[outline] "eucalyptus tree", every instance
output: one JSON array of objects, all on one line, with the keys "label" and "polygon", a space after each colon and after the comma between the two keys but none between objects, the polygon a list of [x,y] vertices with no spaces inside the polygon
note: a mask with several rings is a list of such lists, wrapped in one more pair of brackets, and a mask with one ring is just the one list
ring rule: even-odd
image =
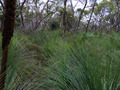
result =
[{"label": "eucalyptus tree", "polygon": [[116,20],[115,25],[117,33],[119,30],[120,32],[120,0],[110,0],[115,2],[116,10],[117,8],[116,13]]},{"label": "eucalyptus tree", "polygon": [[[80,22],[82,18],[84,12],[88,2],[88,0],[85,0],[85,3],[83,8],[80,13],[78,18],[78,22],[77,27],[75,31],[77,31],[80,24]],[[80,0],[79,1],[80,3]]]},{"label": "eucalyptus tree", "polygon": [[20,13],[21,21],[22,27],[24,27],[24,23],[23,12],[24,5],[27,0],[23,0],[23,2],[21,3],[19,3]]},{"label": "eucalyptus tree", "polygon": [[67,0],[64,0],[64,7],[63,20],[63,34],[64,36],[67,29],[66,26],[66,8]]},{"label": "eucalyptus tree", "polygon": [[[109,1],[103,0],[103,1],[99,3],[95,9],[94,14],[96,15],[96,19],[94,20],[98,21],[95,23],[98,23],[99,31],[102,32],[103,30],[104,29],[105,29],[107,24],[109,21],[111,17],[110,12],[111,14],[113,7],[114,9],[113,3],[112,5]],[[109,19],[108,21],[107,19],[108,17]],[[112,7],[109,6],[113,5],[112,6]],[[107,22],[105,21],[107,20]]]},{"label": "eucalyptus tree", "polygon": [[66,31],[70,31],[71,27],[72,27],[74,23],[75,22],[71,19],[74,18],[75,10],[74,11],[73,1],[71,0],[60,0],[60,3],[61,5],[58,10],[58,15],[60,23],[60,28],[61,26],[63,33],[63,37],[65,35]]},{"label": "eucalyptus tree", "polygon": [[0,80],[0,90],[3,90],[5,85],[6,71],[7,67],[7,63],[8,49],[9,44],[13,35],[14,28],[15,14],[16,0],[4,0],[4,5],[5,3],[4,10],[3,18],[2,33],[2,51],[3,49],[2,58],[1,65]]},{"label": "eucalyptus tree", "polygon": [[[71,7],[72,15],[73,19],[74,17],[74,13],[75,13],[73,4],[72,0],[70,0]],[[72,24],[72,31],[74,34],[74,29],[75,21],[73,21]]]},{"label": "eucalyptus tree", "polygon": [[45,29],[49,22],[50,18],[52,18],[53,14],[54,16],[55,14],[58,10],[58,3],[60,3],[56,0],[48,0],[44,5],[40,13],[39,12],[40,19],[39,19],[37,28],[33,28],[35,29],[39,28],[40,24],[42,24],[40,28],[41,28]]},{"label": "eucalyptus tree", "polygon": [[0,0],[0,18],[1,22],[0,20],[1,23],[0,28],[0,32],[2,29],[2,18],[4,6],[4,1],[2,0]]},{"label": "eucalyptus tree", "polygon": [[112,0],[108,1],[107,0],[103,0],[103,1],[99,3],[95,9],[94,13],[96,16],[98,20],[99,25],[99,29],[103,30],[101,29],[104,28],[105,29],[106,27],[106,31],[109,32],[111,30],[113,29],[111,28],[116,28],[116,32],[119,28],[119,20],[120,16],[119,15],[118,2],[116,0]]},{"label": "eucalyptus tree", "polygon": [[23,27],[24,25],[24,32],[28,32],[25,30],[32,30],[30,31],[34,32],[39,28],[41,29],[44,25],[46,28],[46,24],[49,24],[45,22],[47,21],[45,20],[49,20],[50,16],[51,18],[57,10],[56,6],[58,1],[56,0],[48,0],[45,2],[46,1],[36,0],[23,0],[25,1],[21,2],[20,6],[19,4],[21,11],[20,9],[21,17],[21,22]]},{"label": "eucalyptus tree", "polygon": [[93,15],[96,4],[97,0],[93,0],[93,4],[91,12],[90,17],[87,24],[86,29],[86,33],[88,30],[88,29],[92,16]]}]

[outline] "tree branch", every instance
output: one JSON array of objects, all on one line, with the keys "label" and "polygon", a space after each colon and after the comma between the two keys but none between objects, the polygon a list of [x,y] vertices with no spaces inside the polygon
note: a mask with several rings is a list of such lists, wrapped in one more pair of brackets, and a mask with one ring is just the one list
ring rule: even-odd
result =
[{"label": "tree branch", "polygon": [[4,5],[2,1],[0,0],[0,3],[3,9],[4,9]]}]

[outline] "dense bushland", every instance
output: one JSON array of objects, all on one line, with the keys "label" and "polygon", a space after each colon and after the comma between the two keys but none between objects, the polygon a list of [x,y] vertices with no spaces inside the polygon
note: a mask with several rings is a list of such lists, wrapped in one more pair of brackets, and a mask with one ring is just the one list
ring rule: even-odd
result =
[{"label": "dense bushland", "polygon": [[[119,90],[120,78],[119,73],[120,75],[120,62],[119,58],[120,56],[120,52],[119,33],[115,33],[111,32],[109,36],[105,36],[97,33],[85,33],[79,32],[75,35],[68,36],[64,37],[62,37],[62,33],[60,29],[56,31],[52,31],[38,32],[33,35],[31,35],[15,34],[9,47],[9,51],[8,60],[7,66],[8,66],[6,83],[5,88],[8,90],[20,89],[41,90],[95,90]],[[0,49],[0,58],[1,56],[1,47]],[[1,44],[1,39],[0,42]]]},{"label": "dense bushland", "polygon": [[[0,72],[0,90],[62,90],[120,90],[120,68],[120,59],[119,61],[120,53],[120,19],[120,0],[0,0],[0,61],[1,65]],[[12,36],[14,31],[14,37]]]}]

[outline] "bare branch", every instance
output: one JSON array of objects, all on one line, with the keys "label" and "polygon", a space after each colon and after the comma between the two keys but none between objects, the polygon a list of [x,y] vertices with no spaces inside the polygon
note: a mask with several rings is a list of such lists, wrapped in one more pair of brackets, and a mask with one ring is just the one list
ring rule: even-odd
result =
[{"label": "bare branch", "polygon": [[74,10],[72,0],[70,0],[72,12],[73,16],[74,14]]},{"label": "bare branch", "polygon": [[20,9],[21,21],[23,27],[24,27],[24,23],[23,14],[22,12],[24,4],[25,4],[26,0],[24,0],[22,3],[21,7],[20,5]]},{"label": "bare branch", "polygon": [[3,9],[4,9],[4,5],[2,1],[0,0],[0,3]]},{"label": "bare branch", "polygon": [[22,3],[22,4],[20,8],[21,9],[22,9],[26,1],[27,0],[24,0]]},{"label": "bare branch", "polygon": [[43,7],[43,8],[40,13],[40,17],[42,15],[43,11],[44,11],[46,6],[49,2],[51,0],[47,0],[47,1]]},{"label": "bare branch", "polygon": [[74,7],[75,9],[78,3],[78,1],[77,1]]},{"label": "bare branch", "polygon": [[77,31],[80,24],[81,19],[83,14],[88,2],[88,0],[86,0],[85,3],[85,4],[79,16],[78,24],[76,30]]},{"label": "bare branch", "polygon": [[88,30],[89,24],[91,20],[95,7],[97,0],[95,0],[92,8],[92,13],[91,11],[90,17],[88,21],[88,22],[86,29],[86,33]]}]

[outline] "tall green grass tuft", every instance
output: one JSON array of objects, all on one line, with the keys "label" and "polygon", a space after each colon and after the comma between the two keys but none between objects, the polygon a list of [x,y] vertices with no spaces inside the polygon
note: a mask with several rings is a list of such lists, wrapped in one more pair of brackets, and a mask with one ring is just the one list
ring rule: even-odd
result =
[{"label": "tall green grass tuft", "polygon": [[[9,53],[7,67],[8,67],[5,88],[5,90],[119,90],[120,88],[120,62],[119,57],[120,59],[120,45],[119,40],[113,38],[111,37],[119,38],[119,34],[111,35],[112,37],[107,36],[103,36],[98,33],[85,33],[79,32],[75,35],[71,36],[62,37],[62,31],[58,30],[56,31],[48,31],[38,32],[32,36],[22,35],[15,35],[9,47]],[[2,51],[0,47],[0,59],[1,57]],[[0,41],[0,46],[1,44],[1,39]]]},{"label": "tall green grass tuft", "polygon": [[[31,82],[35,75],[36,71],[38,67],[38,66],[35,65],[39,62],[35,60],[36,56],[37,56],[36,51],[32,49],[32,51],[30,47],[28,49],[28,45],[29,47],[30,43],[32,43],[27,36],[20,35],[20,36],[15,34],[11,41],[9,48],[8,59],[7,65],[7,69],[6,73],[7,73],[5,85],[5,90],[21,90],[27,88],[30,83],[31,85]],[[1,40],[0,38],[0,58],[2,57]],[[1,39],[1,34],[0,37]],[[39,67],[40,69],[40,66]]]},{"label": "tall green grass tuft", "polygon": [[58,37],[54,39],[55,35],[48,37],[47,42],[43,43],[43,45],[44,49],[48,56],[49,63],[49,67],[46,69],[45,69],[48,73],[48,77],[46,77],[46,81],[44,82],[45,83],[38,88],[43,87],[46,89],[55,90],[119,90],[120,84],[120,75],[119,77],[120,71],[120,59],[119,61],[120,54],[120,50],[118,49],[119,43],[118,41],[110,37],[102,36],[101,38],[101,35],[92,33],[80,33],[75,36],[72,36],[63,38],[60,36],[56,36]]}]

